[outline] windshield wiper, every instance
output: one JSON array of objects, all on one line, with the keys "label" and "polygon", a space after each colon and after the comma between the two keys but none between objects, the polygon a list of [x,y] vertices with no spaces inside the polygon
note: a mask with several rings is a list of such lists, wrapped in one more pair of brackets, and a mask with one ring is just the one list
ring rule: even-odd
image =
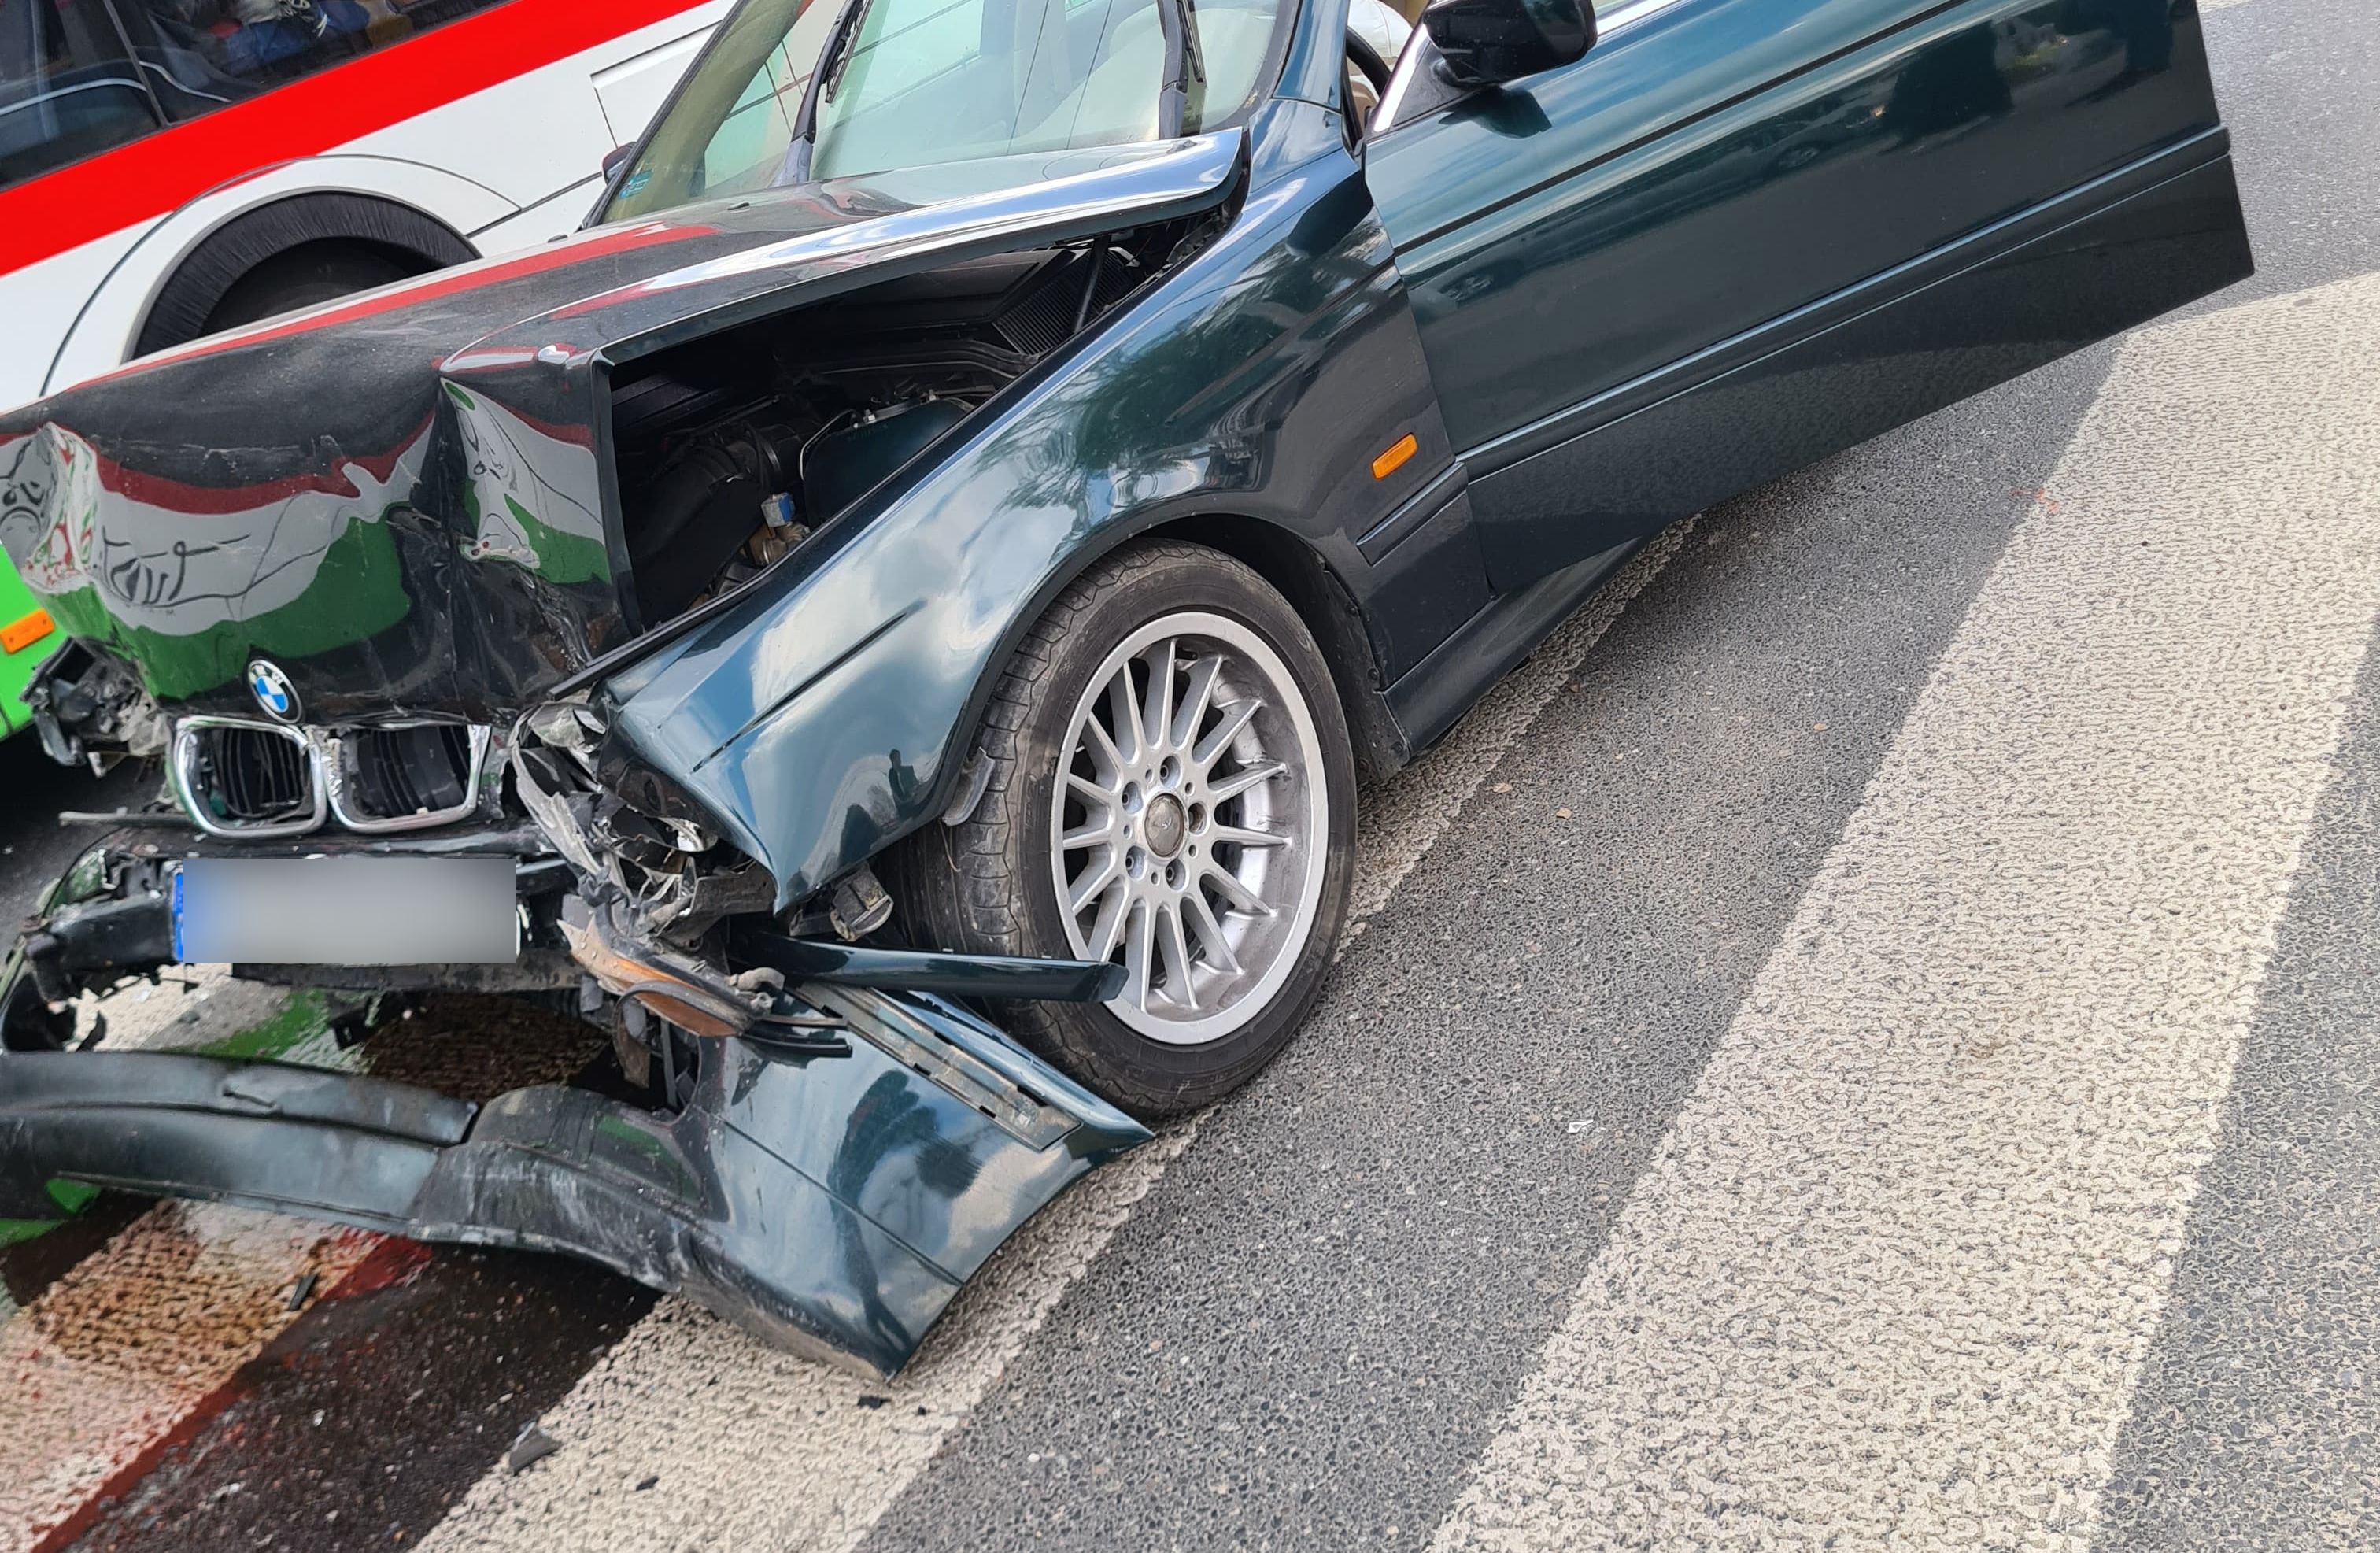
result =
[{"label": "windshield wiper", "polygon": [[818,112],[820,101],[832,102],[846,67],[871,0],[845,0],[804,92],[793,128],[793,138],[776,188],[808,183],[816,145]]},{"label": "windshield wiper", "polygon": [[848,7],[839,36],[830,46],[831,52],[820,71],[821,89],[819,93],[819,101],[829,103],[833,101],[842,79],[856,51],[856,43],[872,0],[856,0]]},{"label": "windshield wiper", "polygon": [[1165,74],[1159,104],[1158,134],[1161,140],[1182,137],[1188,114],[1190,88],[1194,81],[1203,89],[1207,79],[1196,31],[1194,0],[1160,0],[1160,21],[1165,53]]}]

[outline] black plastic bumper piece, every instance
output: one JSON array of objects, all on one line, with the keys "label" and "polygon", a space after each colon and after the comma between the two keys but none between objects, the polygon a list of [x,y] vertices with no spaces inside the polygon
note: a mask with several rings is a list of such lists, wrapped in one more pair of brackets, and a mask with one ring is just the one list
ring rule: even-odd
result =
[{"label": "black plastic bumper piece", "polygon": [[137,972],[173,959],[170,904],[162,894],[140,893],[119,900],[98,900],[59,908],[22,942],[24,962],[42,997],[54,1002],[70,1000],[93,972]]},{"label": "black plastic bumper piece", "polygon": [[409,1086],[285,1065],[241,1062],[176,1054],[92,1052],[16,1054],[0,1061],[0,1217],[41,1218],[55,1212],[42,1187],[54,1176],[153,1191],[152,1183],[175,1182],[184,1195],[243,1198],[303,1210],[310,1208],[380,1228],[401,1228],[441,1151],[465,1139],[477,1107]]},{"label": "black plastic bumper piece", "polygon": [[888,1376],[902,1368],[953,1294],[1014,1229],[1087,1171],[1148,1137],[1147,1131],[958,1008],[931,998],[834,989],[819,997],[852,1025],[851,1055],[789,1061],[734,1039],[708,1043],[693,1101],[669,1118],[562,1086],[516,1090],[482,1107],[372,1078],[172,1053],[27,1053],[0,1056],[0,1217],[48,1217],[51,1179],[289,1210],[424,1239],[577,1254],[653,1287],[684,1293],[768,1341]]},{"label": "black plastic bumper piece", "polygon": [[737,934],[735,945],[740,953],[792,978],[840,986],[929,992],[943,997],[1091,1002],[1107,1001],[1123,994],[1126,970],[1121,964],[1012,957],[872,947],[747,931]]}]

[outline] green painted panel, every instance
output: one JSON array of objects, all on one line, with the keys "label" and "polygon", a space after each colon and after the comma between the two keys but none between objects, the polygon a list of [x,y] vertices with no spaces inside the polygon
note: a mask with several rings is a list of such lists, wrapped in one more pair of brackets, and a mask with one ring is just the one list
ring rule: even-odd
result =
[{"label": "green painted panel", "polygon": [[173,636],[116,621],[106,613],[94,588],[86,587],[53,599],[49,607],[62,627],[79,636],[116,645],[141,668],[152,693],[163,699],[179,699],[242,679],[249,659],[260,653],[297,659],[366,639],[402,620],[409,608],[400,564],[384,522],[357,519],[324,551],[312,584],[298,599],[245,621],[225,621],[188,636]]},{"label": "green painted panel", "polygon": [[[0,737],[27,726],[28,715],[22,698],[33,670],[57,649],[63,638],[55,632],[14,652],[0,653]],[[40,603],[17,574],[6,552],[0,552],[0,626],[11,623],[34,611]]]}]

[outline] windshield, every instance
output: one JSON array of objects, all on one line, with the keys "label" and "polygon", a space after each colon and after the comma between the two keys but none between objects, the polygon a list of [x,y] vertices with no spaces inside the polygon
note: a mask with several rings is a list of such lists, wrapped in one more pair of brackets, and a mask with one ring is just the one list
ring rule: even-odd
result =
[{"label": "windshield", "polygon": [[[822,178],[1011,154],[1156,140],[1166,54],[1160,0],[862,0],[856,40],[820,91],[808,176]],[[748,0],[731,16],[603,212],[606,221],[645,215],[688,202],[779,187],[798,176],[799,158],[791,152],[802,103],[844,0]],[[1188,134],[1235,118],[1258,92],[1284,0],[1196,0],[1192,13],[1203,80],[1192,76],[1182,129]]]}]

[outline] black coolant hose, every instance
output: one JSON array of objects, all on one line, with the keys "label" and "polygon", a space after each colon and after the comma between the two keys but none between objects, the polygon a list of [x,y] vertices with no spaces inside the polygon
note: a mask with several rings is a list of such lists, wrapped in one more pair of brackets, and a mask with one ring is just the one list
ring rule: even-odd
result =
[{"label": "black coolant hose", "polygon": [[695,442],[677,454],[643,487],[632,513],[627,540],[638,600],[648,625],[681,613],[710,585],[763,521],[763,499],[789,486],[777,451],[761,429],[741,426]]}]

